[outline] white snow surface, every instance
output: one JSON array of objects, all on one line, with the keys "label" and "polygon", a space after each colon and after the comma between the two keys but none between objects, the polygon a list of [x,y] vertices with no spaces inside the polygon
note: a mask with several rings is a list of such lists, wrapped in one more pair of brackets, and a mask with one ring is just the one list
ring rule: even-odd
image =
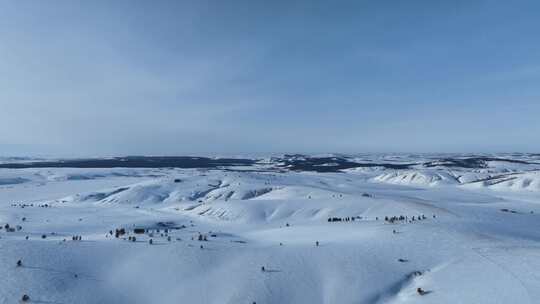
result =
[{"label": "white snow surface", "polygon": [[[514,164],[508,167],[498,162],[486,169],[417,168],[401,170],[379,168],[355,169],[332,173],[174,169],[0,169],[0,271],[4,279],[0,287],[0,303],[18,303],[24,293],[32,303],[306,303],[537,303],[540,296],[540,172]],[[387,222],[383,218],[401,215],[416,221]],[[108,232],[125,227],[127,234],[116,238]],[[327,222],[332,217],[355,219],[341,222]],[[145,234],[134,234],[133,228],[149,229]],[[7,224],[16,230],[9,233],[3,226]],[[82,241],[72,241],[73,235],[82,236]],[[207,237],[207,241],[198,241],[199,233]],[[417,288],[425,290],[426,294],[418,295]],[[135,243],[127,239],[136,236]]]},{"label": "white snow surface", "polygon": [[375,181],[396,184],[413,185],[430,186],[449,185],[458,184],[459,182],[455,176],[448,172],[441,170],[405,170],[403,171],[395,171],[387,173],[384,173],[374,178]]}]

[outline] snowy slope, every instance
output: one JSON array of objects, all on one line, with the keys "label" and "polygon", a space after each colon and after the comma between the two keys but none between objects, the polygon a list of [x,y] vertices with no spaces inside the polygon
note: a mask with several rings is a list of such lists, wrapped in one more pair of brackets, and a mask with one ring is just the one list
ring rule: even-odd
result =
[{"label": "snowy slope", "polygon": [[448,172],[437,170],[405,170],[401,171],[396,171],[392,172],[384,173],[374,178],[375,181],[396,184],[412,185],[425,186],[429,186],[452,185],[459,184],[459,182],[455,176]]},{"label": "snowy slope", "polygon": [[472,188],[487,188],[497,190],[527,191],[540,191],[540,171],[534,171],[536,172],[519,173],[499,175],[491,178],[472,183],[468,186]]}]

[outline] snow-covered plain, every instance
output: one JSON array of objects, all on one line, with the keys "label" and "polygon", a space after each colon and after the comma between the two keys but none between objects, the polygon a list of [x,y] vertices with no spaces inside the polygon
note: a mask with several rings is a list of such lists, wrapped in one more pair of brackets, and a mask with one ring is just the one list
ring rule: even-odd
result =
[{"label": "snow-covered plain", "polygon": [[[254,165],[205,168],[0,168],[0,272],[4,276],[0,288],[0,303],[18,303],[24,293],[30,297],[30,303],[385,303],[540,303],[540,163],[537,155],[520,155],[484,156],[481,160],[465,155],[366,155],[344,156],[323,156],[315,161],[299,156],[258,160]],[[391,216],[404,216],[408,220],[384,221]],[[115,229],[125,228],[127,234],[115,237]],[[145,234],[135,234],[133,228],[145,228]],[[350,220],[329,222],[330,217]],[[321,170],[301,170],[309,165]],[[73,241],[72,236],[81,236],[81,241]],[[350,162],[365,164],[355,168]],[[416,288],[424,290],[425,294],[419,295]]]}]

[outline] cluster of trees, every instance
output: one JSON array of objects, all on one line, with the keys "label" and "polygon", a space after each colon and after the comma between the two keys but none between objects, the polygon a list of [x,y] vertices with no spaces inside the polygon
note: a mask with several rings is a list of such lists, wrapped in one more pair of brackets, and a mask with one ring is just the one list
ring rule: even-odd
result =
[{"label": "cluster of trees", "polygon": [[[159,233],[161,237],[166,237],[167,241],[172,241],[171,235],[170,237],[168,233],[171,230],[167,228],[163,229],[156,229],[152,230],[143,228],[134,228],[133,231],[134,234],[146,234],[151,238],[147,241],[151,246],[154,242],[152,238],[155,236],[155,233]],[[110,230],[107,235],[114,235],[117,239],[125,235],[131,234],[124,228],[119,228],[114,231]],[[127,240],[132,242],[136,242],[137,238],[134,236],[128,236]],[[207,241],[207,237],[205,236],[199,235],[199,240]],[[177,240],[181,240],[179,237]],[[123,239],[125,240],[125,236]],[[176,228],[179,229],[181,228]]]},{"label": "cluster of trees", "polygon": [[[28,204],[24,203],[12,203],[11,206],[14,207],[18,207],[22,208],[29,207],[34,207],[34,204],[32,203]],[[44,208],[52,207],[53,206],[47,203],[46,203],[44,204],[39,204],[36,206]]]},{"label": "cluster of trees", "polygon": [[[7,222],[3,227],[6,231],[7,232],[13,232],[22,230],[22,226],[18,225],[17,225],[14,227],[10,226]],[[2,229],[2,226],[0,226],[0,229]]]},{"label": "cluster of trees", "polygon": [[[427,217],[423,214],[417,216],[413,216],[410,218],[407,216],[399,215],[401,216],[390,216],[392,217],[385,216],[385,221],[386,221],[393,224],[393,223],[406,221],[407,222],[411,223],[418,220],[418,221],[427,219]],[[435,215],[433,215],[433,218],[435,218]]]},{"label": "cluster of trees", "polygon": [[332,217],[328,218],[328,222],[342,222],[342,221],[346,222],[351,221],[355,221],[357,219],[363,219],[359,216],[353,216],[351,217],[343,217],[345,218],[337,217]]},{"label": "cluster of trees", "polygon": [[385,221],[390,223],[394,223],[398,221],[402,221],[407,220],[407,216],[400,215],[399,217],[397,216],[390,216],[392,217],[385,216]]},{"label": "cluster of trees", "polygon": [[[428,219],[427,218],[424,214],[420,214],[422,215],[413,216],[411,217],[402,215],[398,216],[385,216],[384,219],[385,221],[390,223],[403,222],[403,221],[412,223],[411,222]],[[352,216],[350,217],[330,217],[326,220],[329,222],[346,222],[351,221],[360,220],[363,218],[360,216]],[[379,217],[375,217],[376,220],[379,220]],[[435,214],[432,218],[436,218]]]},{"label": "cluster of trees", "polygon": [[22,208],[29,207],[33,207],[34,205],[33,203],[29,204],[23,203],[12,203],[11,206],[14,207],[18,207]]},{"label": "cluster of trees", "polygon": [[[121,229],[115,229],[115,233],[114,234],[116,238],[118,238],[126,234],[126,232],[124,228],[119,228]],[[112,236],[112,230],[108,232],[111,234]]]}]

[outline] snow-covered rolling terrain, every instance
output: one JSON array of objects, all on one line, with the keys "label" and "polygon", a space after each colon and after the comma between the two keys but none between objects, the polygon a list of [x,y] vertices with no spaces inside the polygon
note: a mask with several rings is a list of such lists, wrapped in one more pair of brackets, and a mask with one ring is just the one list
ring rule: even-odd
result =
[{"label": "snow-covered rolling terrain", "polygon": [[532,154],[476,155],[366,155],[289,155],[264,158],[146,158],[142,157],[82,160],[35,160],[22,158],[0,159],[0,271],[4,279],[0,285],[0,303],[18,303],[25,294],[34,303],[330,303],[540,303],[540,156]]}]

